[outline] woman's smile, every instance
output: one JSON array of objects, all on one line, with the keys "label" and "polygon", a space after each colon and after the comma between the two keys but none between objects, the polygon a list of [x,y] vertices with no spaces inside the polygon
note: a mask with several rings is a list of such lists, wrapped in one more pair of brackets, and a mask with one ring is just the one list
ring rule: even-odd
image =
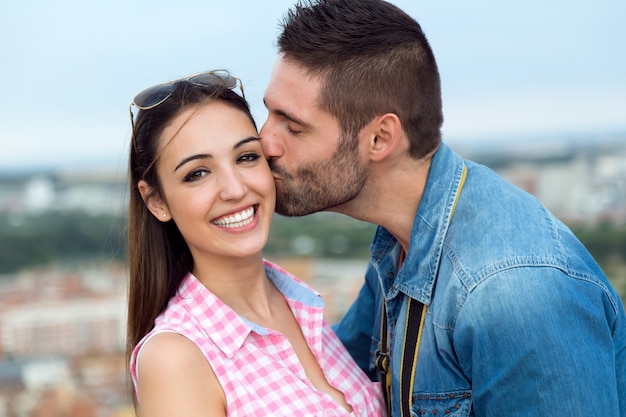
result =
[{"label": "woman's smile", "polygon": [[256,212],[257,206],[252,206],[236,213],[220,217],[212,221],[212,223],[218,226],[228,228],[237,228],[245,226],[249,224],[253,221]]}]

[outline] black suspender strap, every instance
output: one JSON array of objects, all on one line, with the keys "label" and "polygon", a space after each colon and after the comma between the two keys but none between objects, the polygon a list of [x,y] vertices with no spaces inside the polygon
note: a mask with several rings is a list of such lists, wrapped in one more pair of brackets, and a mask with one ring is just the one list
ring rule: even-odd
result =
[{"label": "black suspender strap", "polygon": [[[411,416],[413,386],[419,350],[427,306],[411,297],[407,297],[407,311],[400,372],[400,416],[405,417]],[[380,375],[384,398],[389,416],[391,416],[391,396],[392,384],[390,364],[389,346],[387,332],[387,317],[384,298],[382,304],[381,330],[379,347],[375,363]],[[451,220],[467,175],[467,169],[464,165],[459,186],[450,215]]]},{"label": "black suspender strap", "polygon": [[401,416],[411,416],[413,384],[419,349],[425,316],[427,306],[412,298],[408,297],[407,313],[405,326],[406,328],[403,346],[402,359],[400,373],[400,392]]},{"label": "black suspender strap", "polygon": [[381,331],[379,344],[379,348],[376,354],[376,360],[375,364],[378,371],[382,388],[384,400],[387,407],[388,416],[391,416],[391,383],[390,360],[388,351],[387,330],[387,318],[384,300],[383,301],[381,311],[382,311],[381,324]]},{"label": "black suspender strap", "polygon": [[[413,383],[423,325],[425,317],[426,306],[413,298],[408,297],[407,313],[405,326],[406,330],[404,336],[400,375],[400,392],[401,416],[411,416]],[[381,324],[381,334],[379,347],[376,360],[376,366],[379,372],[385,401],[389,416],[391,416],[391,382],[390,359],[388,349],[387,330],[387,321],[385,307],[383,301]]]}]

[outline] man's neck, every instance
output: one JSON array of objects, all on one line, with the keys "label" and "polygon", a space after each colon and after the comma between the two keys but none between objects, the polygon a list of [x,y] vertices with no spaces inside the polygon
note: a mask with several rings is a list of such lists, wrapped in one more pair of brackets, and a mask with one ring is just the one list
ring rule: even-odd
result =
[{"label": "man's neck", "polygon": [[418,160],[411,160],[398,164],[379,165],[373,168],[363,189],[354,200],[332,210],[360,220],[376,224],[385,228],[399,241],[405,251],[408,250],[414,219],[425,187],[432,158]]}]

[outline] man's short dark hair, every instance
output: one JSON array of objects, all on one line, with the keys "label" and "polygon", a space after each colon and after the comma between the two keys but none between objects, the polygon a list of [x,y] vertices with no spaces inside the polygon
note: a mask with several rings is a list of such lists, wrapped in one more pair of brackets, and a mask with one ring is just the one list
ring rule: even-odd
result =
[{"label": "man's short dark hair", "polygon": [[285,59],[304,68],[310,75],[320,77],[322,85],[317,105],[336,117],[343,131],[352,137],[376,116],[387,113],[395,113],[399,118],[410,141],[410,154],[416,158],[423,157],[435,149],[441,141],[441,127],[443,120],[440,80],[436,62],[429,44],[418,22],[396,6],[381,0],[326,0],[306,1],[302,0],[287,12],[282,23],[282,31],[278,39],[278,46]]}]

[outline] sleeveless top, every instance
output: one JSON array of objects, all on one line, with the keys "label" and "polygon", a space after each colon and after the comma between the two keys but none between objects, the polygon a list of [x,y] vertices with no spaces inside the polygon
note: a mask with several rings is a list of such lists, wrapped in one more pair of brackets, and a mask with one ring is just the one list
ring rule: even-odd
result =
[{"label": "sleeveless top", "polygon": [[307,343],[329,383],[344,394],[346,402],[352,406],[353,414],[349,413],[328,394],[317,390],[308,379],[289,341],[282,334],[251,322],[240,316],[218,298],[189,272],[166,309],[155,321],[155,326],[134,348],[130,364],[133,381],[137,390],[137,358],[145,342],[159,332],[173,332],[183,335],[196,344],[211,366],[225,393],[228,416],[307,416],[381,416],[385,414],[380,383],[371,381],[357,365],[323,317],[323,301],[321,296],[301,281],[269,261],[264,261],[266,275],[284,296],[296,319]]}]

